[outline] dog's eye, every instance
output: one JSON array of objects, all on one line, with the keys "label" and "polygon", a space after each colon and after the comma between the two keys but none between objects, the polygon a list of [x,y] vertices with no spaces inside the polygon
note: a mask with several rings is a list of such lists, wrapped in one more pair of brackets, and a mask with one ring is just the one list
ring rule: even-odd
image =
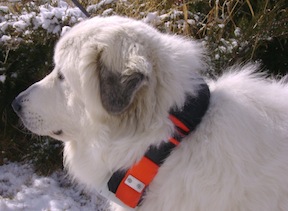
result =
[{"label": "dog's eye", "polygon": [[63,74],[60,72],[57,73],[57,78],[61,81],[63,81],[65,79]]}]

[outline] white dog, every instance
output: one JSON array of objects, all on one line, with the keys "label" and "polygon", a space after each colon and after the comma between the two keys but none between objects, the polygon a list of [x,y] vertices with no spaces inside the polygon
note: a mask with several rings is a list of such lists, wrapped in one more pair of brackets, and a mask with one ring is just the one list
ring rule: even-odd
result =
[{"label": "white dog", "polygon": [[[143,161],[143,155],[152,147],[157,148],[163,143],[169,143],[169,137],[179,131],[168,117],[171,110],[185,113],[184,105],[194,106],[201,110],[201,99],[209,103],[208,110],[203,103],[202,121],[177,147],[173,148],[148,184],[134,175],[120,181],[126,186],[121,190],[128,199],[131,195],[129,191],[136,191],[137,198],[141,194],[141,201],[134,209],[149,211],[288,211],[288,87],[284,82],[265,79],[262,74],[256,74],[256,66],[233,67],[217,80],[208,82],[211,98],[198,72],[204,68],[205,53],[197,42],[176,36],[166,35],[139,21],[116,16],[104,18],[96,17],[78,24],[60,39],[55,50],[55,68],[49,75],[20,94],[13,102],[13,107],[27,128],[38,135],[50,136],[64,142],[65,165],[71,175],[76,179],[123,205],[123,210],[133,209],[122,198],[111,192],[108,184],[113,174],[119,170],[124,172]],[[140,171],[140,178],[147,175],[153,162],[148,168]],[[196,103],[186,102],[189,95]],[[195,117],[187,114],[186,118],[192,121]],[[206,95],[201,94],[203,87]]]}]

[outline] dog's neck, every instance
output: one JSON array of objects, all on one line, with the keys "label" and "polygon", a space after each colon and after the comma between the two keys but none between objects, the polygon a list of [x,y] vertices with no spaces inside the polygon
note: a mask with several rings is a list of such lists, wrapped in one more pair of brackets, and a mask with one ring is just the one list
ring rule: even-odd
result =
[{"label": "dog's neck", "polygon": [[169,117],[175,126],[175,130],[171,137],[168,141],[164,141],[158,146],[150,146],[147,150],[145,154],[139,162],[127,170],[118,170],[112,175],[108,183],[108,190],[115,194],[118,199],[128,206],[133,208],[140,205],[142,200],[142,197],[146,189],[156,175],[160,166],[163,164],[172,151],[182,140],[185,137],[193,131],[200,123],[208,108],[210,97],[210,91],[208,86],[204,81],[199,85],[199,89],[196,96],[187,95],[184,106],[180,109],[176,108],[172,108],[169,113],[170,113]]}]

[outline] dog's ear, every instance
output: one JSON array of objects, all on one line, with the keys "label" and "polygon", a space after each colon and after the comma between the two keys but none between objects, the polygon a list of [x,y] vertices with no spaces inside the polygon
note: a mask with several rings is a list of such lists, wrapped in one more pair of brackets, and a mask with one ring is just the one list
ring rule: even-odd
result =
[{"label": "dog's ear", "polygon": [[106,67],[106,65],[98,58],[98,67],[100,83],[100,95],[103,106],[108,113],[116,115],[124,112],[129,106],[132,102],[134,97],[137,92],[145,83],[147,79],[147,76],[139,70],[135,70],[131,71],[131,70],[121,73],[112,70]]},{"label": "dog's ear", "polygon": [[101,102],[107,112],[115,115],[123,113],[129,107],[133,101],[135,96],[141,87],[146,84],[150,75],[152,72],[152,66],[147,55],[147,47],[140,43],[125,32],[117,33],[117,38],[113,44],[103,47],[97,58],[97,66],[99,75],[100,91]]}]

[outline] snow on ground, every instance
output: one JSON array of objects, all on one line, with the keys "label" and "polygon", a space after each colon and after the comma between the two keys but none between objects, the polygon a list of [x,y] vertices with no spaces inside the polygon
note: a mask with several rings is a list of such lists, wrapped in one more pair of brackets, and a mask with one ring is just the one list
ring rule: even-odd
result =
[{"label": "snow on ground", "polygon": [[78,211],[80,210],[109,211],[109,205],[107,201],[95,193],[86,191],[78,185],[71,183],[69,179],[63,171],[54,172],[50,177],[39,176],[35,174],[33,168],[28,164],[10,163],[0,167],[0,211],[47,211],[45,210],[53,211]]}]

